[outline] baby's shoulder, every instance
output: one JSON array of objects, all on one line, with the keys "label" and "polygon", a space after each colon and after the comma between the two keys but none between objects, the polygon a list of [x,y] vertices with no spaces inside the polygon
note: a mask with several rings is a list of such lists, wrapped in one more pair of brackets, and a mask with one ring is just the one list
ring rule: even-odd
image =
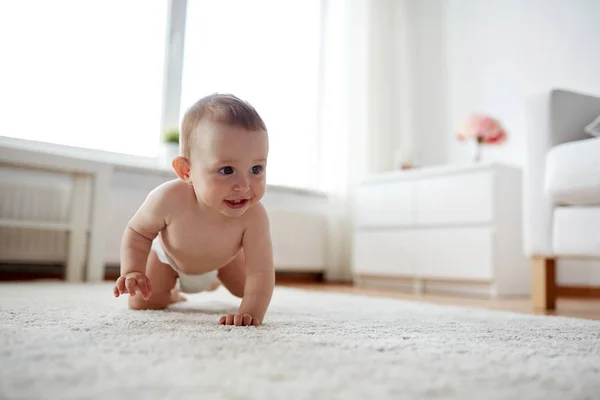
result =
[{"label": "baby's shoulder", "polygon": [[147,201],[166,207],[173,204],[177,205],[177,204],[181,205],[182,200],[189,196],[190,189],[188,184],[178,179],[175,179],[170,181],[163,183],[155,188],[149,193]]},{"label": "baby's shoulder", "polygon": [[184,196],[188,194],[192,189],[190,185],[180,179],[174,179],[161,184],[154,190],[158,190],[164,193],[164,195],[168,197],[173,196]]},{"label": "baby's shoulder", "polygon": [[246,227],[253,226],[264,226],[265,224],[269,225],[269,220],[267,210],[261,202],[258,202],[245,213],[245,223]]}]

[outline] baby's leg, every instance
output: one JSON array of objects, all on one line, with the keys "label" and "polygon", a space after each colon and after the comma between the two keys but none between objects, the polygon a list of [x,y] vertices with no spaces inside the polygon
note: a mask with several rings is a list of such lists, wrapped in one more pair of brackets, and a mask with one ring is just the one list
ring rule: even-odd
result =
[{"label": "baby's leg", "polygon": [[246,270],[244,253],[242,249],[235,258],[230,263],[223,267],[218,272],[218,278],[229,291],[234,295],[238,297],[243,297],[244,289],[246,278]]},{"label": "baby's leg", "polygon": [[169,265],[161,262],[155,252],[151,251],[148,258],[146,269],[146,275],[150,282],[152,294],[148,300],[144,300],[140,292],[134,296],[129,298],[129,307],[132,309],[163,309],[173,302],[172,297],[172,289],[174,289],[178,275]]}]

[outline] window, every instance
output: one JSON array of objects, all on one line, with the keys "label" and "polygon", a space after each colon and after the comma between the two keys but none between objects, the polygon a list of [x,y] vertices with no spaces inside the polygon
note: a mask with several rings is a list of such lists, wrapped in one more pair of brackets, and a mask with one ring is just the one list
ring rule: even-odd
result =
[{"label": "window", "polygon": [[[169,59],[169,76],[166,82],[169,94],[181,99],[180,108],[170,101],[167,114],[169,121],[180,118],[188,107],[199,98],[214,92],[230,92],[252,103],[263,117],[270,134],[270,150],[267,180],[271,184],[301,187],[316,187],[318,180],[318,127],[321,20],[321,0],[187,0],[185,33],[178,18],[171,19],[170,6],[181,12],[186,2],[134,0],[39,0],[0,2],[0,47],[3,57],[0,74],[0,135],[106,151],[152,157],[157,155],[161,137],[168,23],[174,23],[173,30],[184,32],[183,64]],[[178,78],[182,76],[180,93]]]},{"label": "window", "polygon": [[0,50],[3,56],[0,71],[0,135],[81,147],[146,156],[155,156],[158,150],[161,120],[164,58],[168,4],[167,0],[85,0],[41,0],[37,1],[0,1]]},{"label": "window", "polygon": [[300,187],[315,187],[317,182],[318,138],[317,126],[319,90],[320,12],[320,0],[300,0],[292,1],[270,0],[188,0],[184,48],[181,107],[180,115],[199,98],[215,92],[228,92],[250,102],[262,116],[269,130],[270,146],[269,163],[267,177],[268,183]]}]

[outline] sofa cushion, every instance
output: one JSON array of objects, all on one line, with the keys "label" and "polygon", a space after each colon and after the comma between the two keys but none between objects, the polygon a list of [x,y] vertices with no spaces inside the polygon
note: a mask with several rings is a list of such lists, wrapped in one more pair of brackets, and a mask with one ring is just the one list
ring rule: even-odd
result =
[{"label": "sofa cushion", "polygon": [[585,127],[585,131],[591,135],[593,136],[600,137],[600,114],[596,119]]},{"label": "sofa cushion", "polygon": [[570,257],[600,257],[600,207],[582,207],[573,206],[569,207],[559,207],[555,208],[553,218],[553,248],[555,256]]},{"label": "sofa cushion", "polygon": [[545,189],[555,205],[600,205],[600,137],[565,143],[553,147],[546,156],[546,172]]}]

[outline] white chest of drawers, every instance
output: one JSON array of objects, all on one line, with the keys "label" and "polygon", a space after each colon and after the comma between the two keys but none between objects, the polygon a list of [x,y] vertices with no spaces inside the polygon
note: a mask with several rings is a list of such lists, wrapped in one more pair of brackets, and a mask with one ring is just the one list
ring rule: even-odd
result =
[{"label": "white chest of drawers", "polygon": [[419,290],[435,291],[440,290],[466,292],[496,296],[529,294],[530,288],[529,265],[522,248],[521,172],[518,168],[494,163],[433,167],[404,171],[397,171],[370,176],[358,187],[355,198],[355,227],[353,245],[353,274],[359,283],[368,281],[393,282]]}]

